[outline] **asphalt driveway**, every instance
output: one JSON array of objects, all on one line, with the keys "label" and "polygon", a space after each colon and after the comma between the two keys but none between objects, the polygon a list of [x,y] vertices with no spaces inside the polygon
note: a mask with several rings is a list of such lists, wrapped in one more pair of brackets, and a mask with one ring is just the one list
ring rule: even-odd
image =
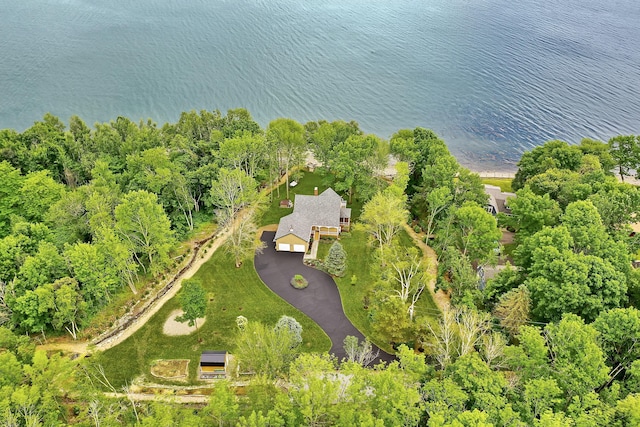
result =
[{"label": "asphalt driveway", "polygon": [[[363,341],[364,335],[354,327],[344,313],[338,289],[332,277],[323,272],[307,266],[303,264],[303,253],[276,252],[273,240],[276,232],[263,232],[261,239],[267,245],[262,254],[255,255],[255,267],[259,276],[268,287],[282,298],[314,320],[327,334],[333,343],[330,352],[340,359],[346,357],[343,347],[344,338],[349,335],[355,336]],[[300,290],[294,288],[290,285],[290,281],[295,274],[300,274],[306,278],[309,284],[307,288]],[[394,360],[394,356],[380,350],[379,359],[387,361]]]}]

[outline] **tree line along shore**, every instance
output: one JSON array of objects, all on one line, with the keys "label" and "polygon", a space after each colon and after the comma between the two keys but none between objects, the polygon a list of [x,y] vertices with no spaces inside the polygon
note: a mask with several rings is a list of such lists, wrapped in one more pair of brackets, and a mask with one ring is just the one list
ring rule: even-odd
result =
[{"label": "tree line along shore", "polygon": [[[640,190],[627,182],[640,163],[640,137],[619,135],[606,142],[587,139],[576,145],[552,140],[523,154],[516,173],[505,183],[516,195],[509,200],[507,212],[494,216],[486,210],[488,199],[481,176],[461,167],[442,139],[426,128],[400,129],[388,141],[361,131],[356,121],[298,123],[281,117],[262,129],[243,108],[222,113],[218,111],[184,112],[176,123],[135,122],[123,117],[89,127],[76,115],[66,124],[49,114],[25,131],[0,130],[0,420],[9,425],[280,425],[571,426],[640,425],[640,272],[633,266],[640,248],[635,230],[640,203]],[[263,290],[253,268],[259,227],[275,222],[289,211],[279,208],[280,200],[293,198],[292,180],[332,188],[352,206],[354,225],[329,257],[330,242],[321,248],[317,267],[334,273],[346,314],[369,340],[345,340],[348,357],[339,361],[326,354],[326,337],[303,313],[291,311]],[[100,334],[179,266],[189,252],[188,241],[201,232],[229,226],[230,239],[165,309],[185,308],[182,320],[195,323],[207,312],[207,322],[190,337],[156,339],[149,326],[112,350],[75,361],[62,351],[35,351],[35,342],[52,339],[87,340]],[[119,394],[149,370],[153,351],[178,359],[181,351],[192,357],[203,343],[223,343],[252,374],[243,378],[243,386],[220,380],[208,388],[207,404],[158,403],[134,400]],[[396,354],[397,360],[386,365],[370,366],[370,340]],[[403,228],[406,224],[433,249],[434,265],[429,264]],[[445,309],[433,303],[430,282],[451,301]],[[393,179],[383,177],[390,153],[398,160]],[[501,265],[496,276],[484,281],[478,270]],[[185,380],[189,385],[199,385],[192,365]],[[282,179],[285,183],[268,194],[259,190]],[[316,157],[318,165],[306,165],[308,151]],[[500,244],[503,233],[512,233],[510,243]]]}]

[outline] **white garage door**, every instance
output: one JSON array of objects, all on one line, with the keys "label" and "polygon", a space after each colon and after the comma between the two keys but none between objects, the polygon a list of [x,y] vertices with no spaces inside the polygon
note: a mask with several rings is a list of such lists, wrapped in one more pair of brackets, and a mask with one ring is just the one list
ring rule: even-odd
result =
[{"label": "white garage door", "polygon": [[278,248],[279,251],[290,251],[290,244],[283,243],[279,243]]},{"label": "white garage door", "polygon": [[306,252],[306,247],[307,246],[303,245],[294,244],[294,252]]}]

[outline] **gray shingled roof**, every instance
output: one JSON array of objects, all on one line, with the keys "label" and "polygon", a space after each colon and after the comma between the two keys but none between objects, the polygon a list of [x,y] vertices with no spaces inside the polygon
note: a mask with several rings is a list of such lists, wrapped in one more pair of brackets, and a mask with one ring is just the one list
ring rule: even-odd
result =
[{"label": "gray shingled roof", "polygon": [[200,364],[202,366],[206,366],[212,364],[218,365],[219,363],[224,365],[226,357],[226,351],[203,351],[201,355]]},{"label": "gray shingled roof", "polygon": [[308,195],[296,195],[294,201],[294,209],[293,213],[281,218],[277,231],[274,238],[274,241],[289,234],[292,234],[308,242],[310,240],[311,230],[314,225],[321,226],[340,227],[340,221],[341,213],[347,214],[350,218],[351,209],[341,207],[342,199],[333,189],[329,188],[318,196]]},{"label": "gray shingled roof", "polygon": [[515,193],[504,192],[497,186],[489,185],[485,185],[485,193],[489,195],[489,204],[495,208],[496,212],[510,213],[506,206],[506,199],[512,197],[516,197]]}]

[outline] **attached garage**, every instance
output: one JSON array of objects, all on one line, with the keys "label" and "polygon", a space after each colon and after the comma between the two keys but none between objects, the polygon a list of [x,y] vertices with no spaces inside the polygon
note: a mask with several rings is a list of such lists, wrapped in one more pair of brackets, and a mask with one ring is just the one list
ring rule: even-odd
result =
[{"label": "attached garage", "polygon": [[308,247],[308,242],[305,242],[303,239],[291,233],[276,239],[276,250],[282,252],[300,252],[305,253]]},{"label": "attached garage", "polygon": [[278,251],[291,251],[291,245],[287,243],[279,243],[278,246]]}]

